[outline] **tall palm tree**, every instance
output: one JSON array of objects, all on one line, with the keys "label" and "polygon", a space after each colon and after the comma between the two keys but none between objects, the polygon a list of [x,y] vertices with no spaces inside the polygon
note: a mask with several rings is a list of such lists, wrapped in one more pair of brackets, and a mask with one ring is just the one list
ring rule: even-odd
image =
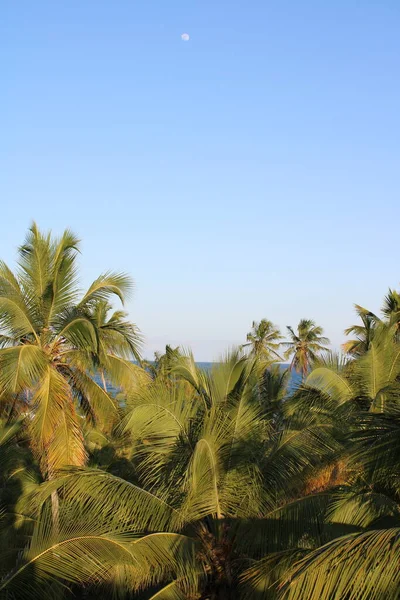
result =
[{"label": "tall palm tree", "polygon": [[98,318],[100,310],[113,295],[123,301],[132,288],[132,281],[126,275],[109,272],[99,276],[82,296],[77,285],[77,269],[76,260],[80,242],[71,231],[66,230],[59,239],[42,233],[34,223],[28,232],[25,243],[19,248],[18,268],[15,275],[4,262],[0,263],[0,394],[23,403],[29,415],[27,427],[32,447],[38,459],[43,475],[51,479],[59,469],[67,465],[82,466],[87,459],[83,440],[82,425],[84,417],[105,423],[113,419],[117,413],[116,402],[93,380],[93,375],[99,367],[104,369],[110,379],[118,379],[122,372],[132,374],[132,367],[128,358],[137,354],[137,339],[135,331],[122,323],[120,318],[107,323],[100,322]]},{"label": "tall palm tree", "polygon": [[276,326],[270,321],[266,319],[262,319],[260,322],[252,321],[252,330],[247,335],[247,343],[242,345],[245,347],[250,347],[250,355],[258,360],[262,360],[265,363],[270,363],[277,360],[281,360],[279,352],[282,336],[278,327]]},{"label": "tall palm tree", "polygon": [[354,325],[348,328],[344,331],[345,335],[355,335],[357,338],[349,340],[342,345],[344,352],[354,357],[360,356],[364,354],[368,351],[378,324],[380,323],[380,319],[375,314],[359,305],[355,304],[355,309],[357,314],[362,321],[362,325]]},{"label": "tall palm tree", "polygon": [[323,336],[323,328],[316,325],[314,321],[307,319],[301,319],[298,325],[296,334],[291,326],[286,326],[291,340],[282,344],[287,347],[285,354],[286,360],[292,355],[291,368],[302,374],[303,380],[308,372],[312,363],[314,362],[320,353],[329,350],[325,345],[330,343],[329,339]]}]

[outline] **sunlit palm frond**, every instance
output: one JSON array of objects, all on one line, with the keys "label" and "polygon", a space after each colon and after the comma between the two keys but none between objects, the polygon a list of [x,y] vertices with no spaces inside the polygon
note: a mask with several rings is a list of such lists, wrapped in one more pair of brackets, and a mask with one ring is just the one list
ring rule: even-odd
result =
[{"label": "sunlit palm frond", "polygon": [[93,515],[97,515],[114,526],[124,527],[133,532],[154,531],[173,531],[175,526],[183,521],[178,510],[171,506],[163,497],[105,471],[94,469],[85,468],[83,469],[68,469],[55,480],[44,483],[40,488],[35,490],[30,499],[30,505],[32,510],[43,505],[50,497],[53,492],[59,490],[65,502],[78,504],[90,508]]},{"label": "sunlit palm frond", "polygon": [[102,368],[103,368],[107,378],[115,387],[119,387],[126,391],[134,391],[143,386],[149,384],[151,379],[149,374],[142,368],[128,360],[115,355],[109,354],[103,357]]},{"label": "sunlit palm frond", "polygon": [[36,223],[34,221],[27,233],[24,244],[19,247],[19,279],[21,280],[23,289],[30,295],[35,306],[36,317],[42,321],[42,325],[44,325],[43,320],[44,315],[43,311],[46,293],[49,285],[52,263],[52,246],[50,233],[44,234],[40,231]]},{"label": "sunlit palm frond", "polygon": [[122,310],[114,311],[109,317],[108,315],[112,308],[108,302],[104,300],[96,302],[93,308],[92,315],[98,331],[100,340],[100,345],[103,353],[117,355],[129,360],[135,359],[140,362],[141,360],[141,349],[143,342],[143,338],[137,326],[127,320],[127,314]]},{"label": "sunlit palm frond", "polygon": [[29,339],[31,337],[37,340],[38,338],[29,308],[17,293],[12,289],[4,290],[4,285],[2,295],[0,295],[0,325],[4,333],[14,339],[25,337]]},{"label": "sunlit palm frond", "polygon": [[48,327],[54,325],[54,318],[69,307],[75,305],[77,301],[77,278],[76,259],[79,249],[80,241],[73,232],[69,230],[65,230],[59,240],[54,240],[52,247],[51,276],[51,281],[48,287],[46,302],[46,313],[45,322]]},{"label": "sunlit palm frond", "polygon": [[381,330],[381,332],[376,334],[373,342],[371,342],[369,351],[356,362],[353,369],[353,377],[357,382],[361,393],[371,399],[371,407],[373,410],[382,411],[386,400],[385,396],[390,395],[384,391],[396,387],[397,379],[400,372],[400,345],[394,341],[391,331]]},{"label": "sunlit palm frond", "polygon": [[367,600],[389,598],[395,598],[400,584],[400,572],[398,568],[398,558],[400,551],[400,529],[394,528],[383,530],[374,530],[342,537],[332,541],[312,552],[298,563],[290,573],[282,590],[282,598],[293,600],[319,600],[323,598],[345,598],[361,600]]},{"label": "sunlit palm frond", "polygon": [[122,273],[106,272],[96,279],[91,285],[79,303],[79,307],[89,307],[99,301],[108,301],[113,295],[118,297],[122,303],[131,292],[133,288],[133,282],[130,277]]},{"label": "sunlit palm frond", "polygon": [[195,361],[193,354],[189,351],[185,352],[180,352],[179,356],[174,354],[170,366],[170,371],[171,375],[182,379],[188,383],[198,393],[202,396],[208,398],[210,392],[209,389],[209,383],[210,379],[207,373],[198,367]]},{"label": "sunlit palm frond", "polygon": [[222,518],[224,508],[221,504],[221,492],[220,487],[222,472],[221,457],[220,459],[218,440],[214,436],[208,435],[198,440],[193,452],[187,474],[187,498],[183,510],[186,520],[190,521],[199,520],[206,516],[210,515],[218,519]]},{"label": "sunlit palm frond", "polygon": [[348,401],[357,394],[352,383],[346,375],[344,365],[336,362],[329,364],[317,364],[308,376],[304,382],[305,386],[311,387],[319,390],[334,400],[338,406]]},{"label": "sunlit palm frond", "polygon": [[0,349],[0,391],[8,393],[17,393],[27,388],[32,389],[45,373],[48,363],[47,357],[39,347],[29,344],[24,345]]},{"label": "sunlit palm frond", "polygon": [[56,530],[53,525],[51,512],[46,504],[43,508],[29,547],[24,551],[15,570],[6,576],[0,584],[0,593],[18,592],[18,598],[30,597],[29,585],[38,592],[46,582],[60,581],[90,585],[108,584],[111,589],[115,586],[126,591],[138,590],[166,579],[180,579],[188,587],[196,584],[196,577],[192,575],[194,561],[195,545],[191,539],[181,534],[158,532],[140,536],[130,530],[126,523],[120,524],[96,513],[91,505],[83,507],[76,503],[60,503],[60,520]]},{"label": "sunlit palm frond", "polygon": [[221,403],[228,402],[230,398],[234,397],[240,394],[248,381],[255,367],[254,360],[249,359],[242,353],[240,349],[234,348],[221,358],[221,360],[213,366],[209,383],[209,395],[214,406]]},{"label": "sunlit palm frond", "polygon": [[81,349],[94,355],[98,352],[99,344],[99,336],[95,326],[88,317],[80,311],[73,309],[68,309],[58,320],[59,329],[53,343],[57,345],[57,342],[66,340],[68,343],[68,350],[72,348]]},{"label": "sunlit palm frond", "polygon": [[80,396],[85,399],[85,404],[83,407],[84,411],[87,402],[90,407],[90,412],[95,418],[97,422],[103,426],[107,424],[111,427],[117,415],[118,406],[116,400],[99,385],[91,375],[76,369],[71,373],[71,377],[74,389],[79,392]]},{"label": "sunlit palm frond", "polygon": [[70,402],[71,389],[66,380],[56,369],[49,365],[38,386],[33,398],[34,414],[30,422],[29,427],[33,442],[34,449],[42,466],[43,471],[50,475],[54,475],[57,470],[66,465],[84,465],[86,455],[83,445],[83,437],[77,416]]}]

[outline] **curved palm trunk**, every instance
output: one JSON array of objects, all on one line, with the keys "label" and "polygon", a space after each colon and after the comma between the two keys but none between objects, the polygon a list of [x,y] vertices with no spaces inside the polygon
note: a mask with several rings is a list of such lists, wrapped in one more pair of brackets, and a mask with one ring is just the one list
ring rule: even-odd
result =
[{"label": "curved palm trunk", "polygon": [[303,366],[302,373],[302,382],[303,384],[307,376],[309,368],[308,362],[305,362]]}]

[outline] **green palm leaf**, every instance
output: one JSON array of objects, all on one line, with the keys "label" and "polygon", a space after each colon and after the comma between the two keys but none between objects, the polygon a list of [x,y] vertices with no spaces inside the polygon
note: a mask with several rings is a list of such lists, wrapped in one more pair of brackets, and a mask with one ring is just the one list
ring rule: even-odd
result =
[{"label": "green palm leaf", "polygon": [[398,568],[398,558],[400,550],[400,528],[384,530],[376,530],[351,535],[332,541],[311,553],[295,566],[283,588],[283,597],[292,600],[302,599],[317,600],[324,598],[356,600],[368,600],[390,598],[396,598],[400,582],[400,572]]}]

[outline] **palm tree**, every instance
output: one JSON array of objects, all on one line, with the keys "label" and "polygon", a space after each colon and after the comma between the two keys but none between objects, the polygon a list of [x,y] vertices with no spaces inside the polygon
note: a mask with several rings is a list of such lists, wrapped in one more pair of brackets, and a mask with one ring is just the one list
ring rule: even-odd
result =
[{"label": "palm tree", "polygon": [[76,260],[80,241],[67,229],[59,239],[42,233],[34,223],[28,233],[25,243],[19,249],[18,269],[15,275],[4,262],[0,262],[0,331],[2,347],[0,351],[0,394],[25,406],[22,411],[29,414],[27,428],[33,449],[45,477],[52,478],[59,469],[67,465],[83,466],[86,460],[82,426],[84,417],[104,424],[114,419],[117,413],[116,402],[94,381],[93,376],[98,368],[104,369],[111,380],[120,379],[123,373],[132,380],[132,366],[128,359],[137,354],[137,331],[121,321],[121,316],[104,323],[99,317],[110,297],[115,296],[123,302],[132,287],[132,281],[125,275],[109,272],[99,276],[83,295],[79,297]]},{"label": "palm tree", "polygon": [[325,345],[330,343],[329,339],[323,336],[323,331],[322,327],[316,325],[314,321],[307,319],[301,319],[298,325],[296,334],[291,326],[286,326],[291,340],[282,344],[288,348],[284,355],[287,360],[292,355],[291,368],[302,374],[303,379],[306,377],[311,365],[316,359],[320,353],[329,350]]},{"label": "palm tree", "polygon": [[[325,497],[300,497],[303,474],[336,452],[336,444],[324,427],[313,425],[297,427],[295,422],[280,430],[271,429],[255,388],[257,373],[253,360],[233,351],[208,373],[197,368],[191,355],[180,356],[173,367],[174,377],[168,386],[158,379],[128,397],[121,429],[130,439],[129,446],[137,468],[137,481],[132,482],[98,469],[65,470],[55,481],[46,482],[34,490],[25,505],[28,517],[37,523],[28,546],[15,555],[16,567],[6,573],[0,585],[0,594],[17,593],[19,598],[32,597],[38,588],[44,599],[72,583],[85,586],[85,591],[96,584],[105,586],[104,597],[126,597],[152,587],[145,597],[155,599],[233,600],[249,592],[249,598],[257,598],[257,588],[247,568],[257,569],[269,561],[267,593],[270,598],[277,598],[276,580],[283,569],[322,543],[321,530]],[[50,496],[55,489],[60,491],[59,528],[51,527]]]},{"label": "palm tree", "polygon": [[282,360],[279,354],[279,350],[281,343],[280,341],[282,338],[279,328],[275,326],[272,322],[266,319],[262,319],[260,322],[252,321],[252,331],[247,334],[247,343],[242,346],[251,348],[250,355],[263,363],[268,364],[277,360]]},{"label": "palm tree", "polygon": [[[303,384],[291,393],[287,392],[288,371],[270,363],[278,356],[281,334],[268,320],[254,323],[246,344],[251,351],[232,350],[208,371],[199,368],[192,354],[167,346],[165,355],[158,355],[151,374],[131,361],[140,361],[140,334],[122,310],[113,311],[110,300],[117,296],[122,302],[131,288],[131,280],[122,274],[104,273],[81,295],[77,286],[76,258],[80,242],[67,230],[58,240],[32,226],[20,251],[16,274],[0,261],[0,509],[0,598],[24,600],[38,597],[48,600],[74,597],[161,600],[349,600],[396,599],[400,585],[400,387],[399,294],[390,289],[382,311],[383,319],[356,305],[362,324],[346,330],[356,338],[346,344],[347,357],[328,352],[322,328],[309,320],[301,320],[296,332],[289,326],[290,340],[285,343],[293,368],[302,372]],[[108,381],[123,392],[115,397],[106,392]],[[100,372],[104,386],[95,383]]]},{"label": "palm tree", "polygon": [[400,581],[398,561],[400,549],[400,413],[399,409],[400,387],[400,347],[393,335],[393,325],[391,329],[382,329],[375,335],[368,351],[360,358],[345,364],[321,364],[309,375],[293,409],[300,410],[302,404],[308,412],[328,410],[336,423],[349,423],[346,445],[347,479],[332,496],[327,516],[329,523],[349,528],[344,535],[332,539],[302,558],[285,576],[286,581],[282,588],[282,598],[293,600],[317,600],[327,598],[369,600],[373,598],[397,598]]},{"label": "palm tree", "polygon": [[345,335],[356,335],[355,339],[350,340],[342,345],[344,352],[354,357],[361,356],[367,352],[373,339],[374,334],[377,326],[380,323],[380,319],[372,312],[356,304],[355,309],[357,314],[362,321],[362,325],[354,325],[348,328],[344,331]]},{"label": "palm tree", "polygon": [[165,353],[163,354],[160,352],[155,352],[154,355],[153,373],[155,377],[163,378],[167,381],[170,376],[174,365],[181,355],[181,351],[179,346],[174,348],[167,344],[165,349]]},{"label": "palm tree", "polygon": [[396,325],[395,331],[397,336],[400,329],[400,295],[396,290],[389,289],[388,293],[384,299],[384,303],[382,307],[382,312],[386,319],[389,326]]},{"label": "palm tree", "polygon": [[356,313],[362,321],[362,325],[354,325],[348,328],[344,331],[345,335],[355,335],[355,338],[348,341],[342,346],[344,351],[348,354],[354,357],[361,356],[367,352],[373,339],[376,330],[395,325],[394,334],[397,337],[400,329],[400,296],[397,291],[390,289],[385,297],[381,311],[383,315],[384,319],[382,320],[372,312],[362,306],[355,304]]}]

